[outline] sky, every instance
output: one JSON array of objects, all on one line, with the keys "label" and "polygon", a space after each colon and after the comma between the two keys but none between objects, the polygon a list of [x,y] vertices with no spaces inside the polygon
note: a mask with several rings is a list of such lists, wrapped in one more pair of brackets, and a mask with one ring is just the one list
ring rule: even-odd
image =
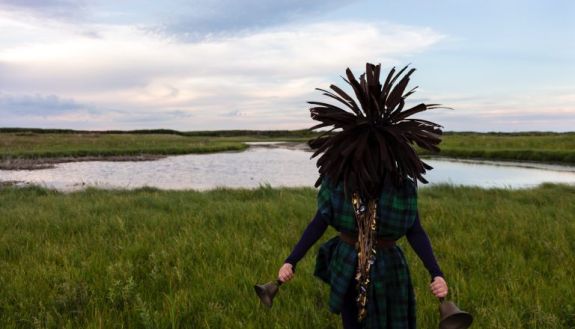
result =
[{"label": "sky", "polygon": [[351,92],[350,88],[340,77],[348,66],[357,76],[364,71],[366,63],[382,64],[382,72],[408,65],[416,69],[410,81],[410,87],[419,86],[416,93],[408,98],[407,106],[424,103],[438,103],[453,109],[433,109],[413,117],[436,121],[446,131],[575,131],[575,1],[569,0],[434,0],[383,1],[379,0],[166,0],[162,1],[106,0],[0,0],[0,127],[26,127],[100,130],[173,129],[182,131],[238,129],[304,129],[313,126],[307,101],[327,101],[316,88],[328,89],[331,83]]}]

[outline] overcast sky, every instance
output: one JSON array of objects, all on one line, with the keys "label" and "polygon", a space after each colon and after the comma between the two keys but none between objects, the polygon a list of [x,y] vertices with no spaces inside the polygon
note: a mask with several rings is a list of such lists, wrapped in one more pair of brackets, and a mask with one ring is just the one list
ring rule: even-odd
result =
[{"label": "overcast sky", "polygon": [[26,127],[91,129],[95,130],[157,128],[184,130],[247,129],[302,129],[314,125],[309,115],[307,100],[326,100],[314,87],[326,88],[332,83],[349,90],[341,77],[348,66],[359,76],[367,62],[381,63],[384,71],[409,64],[417,69],[411,80],[412,86],[419,86],[418,92],[411,96],[411,105],[423,102],[444,104],[455,110],[436,109],[418,116],[438,122],[448,131],[575,131],[575,1],[569,0],[434,0],[383,1],[379,0],[190,0],[139,1],[95,0],[0,0],[0,127]]}]

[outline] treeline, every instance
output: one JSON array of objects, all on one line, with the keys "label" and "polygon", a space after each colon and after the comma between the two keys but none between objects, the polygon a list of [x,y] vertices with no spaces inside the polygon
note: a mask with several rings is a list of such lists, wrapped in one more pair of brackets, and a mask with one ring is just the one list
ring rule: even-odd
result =
[{"label": "treeline", "polygon": [[175,130],[165,129],[155,129],[133,130],[106,130],[102,131],[84,130],[62,129],[54,129],[32,128],[0,128],[0,133],[24,133],[46,134],[50,133],[65,134],[167,134],[182,135],[183,133]]},{"label": "treeline", "polygon": [[[30,133],[43,134],[48,133],[71,134],[166,134],[186,136],[223,137],[254,136],[281,137],[311,137],[317,135],[317,132],[312,132],[307,129],[293,130],[223,130],[201,131],[180,131],[169,129],[150,129],[128,130],[101,130],[103,131],[87,130],[59,129],[27,128],[0,128],[0,133],[21,133],[25,134]],[[557,135],[575,135],[575,131],[571,132],[535,131],[513,132],[485,132],[463,131],[444,131],[443,135],[473,135],[510,136],[534,136]]]},{"label": "treeline", "polygon": [[0,128],[0,133],[42,134],[52,133],[63,134],[166,134],[186,136],[222,137],[254,136],[277,137],[310,137],[318,134],[305,129],[297,130],[224,130],[202,131],[188,131],[184,132],[170,129],[151,129],[129,130],[105,130],[101,131],[85,130],[61,129],[24,128]]},{"label": "treeline", "polygon": [[575,131],[569,132],[564,132],[542,131],[532,131],[510,132],[485,132],[463,131],[444,131],[443,134],[446,135],[479,135],[483,136],[487,135],[494,136],[537,136],[560,135],[575,135]]}]

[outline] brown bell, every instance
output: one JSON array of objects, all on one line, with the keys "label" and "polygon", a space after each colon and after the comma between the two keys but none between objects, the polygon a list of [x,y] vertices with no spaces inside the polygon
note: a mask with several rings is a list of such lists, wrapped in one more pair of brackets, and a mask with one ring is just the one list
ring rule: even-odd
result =
[{"label": "brown bell", "polygon": [[441,297],[441,303],[439,307],[440,315],[441,319],[439,325],[439,329],[465,329],[470,327],[472,323],[473,319],[472,315],[466,312],[459,309],[453,302],[449,301],[445,301]]},{"label": "brown bell", "polygon": [[256,293],[264,305],[271,308],[272,307],[273,299],[279,290],[279,286],[283,283],[279,280],[275,280],[277,281],[272,281],[265,284],[259,285],[254,286]]}]

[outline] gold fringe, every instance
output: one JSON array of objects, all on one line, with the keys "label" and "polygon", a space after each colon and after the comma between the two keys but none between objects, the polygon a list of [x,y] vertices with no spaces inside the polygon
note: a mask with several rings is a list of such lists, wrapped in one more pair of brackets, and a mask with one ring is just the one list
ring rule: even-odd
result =
[{"label": "gold fringe", "polygon": [[375,244],[377,224],[376,220],[377,208],[376,200],[370,200],[366,206],[357,192],[352,195],[352,203],[354,208],[354,212],[358,227],[358,238],[356,246],[358,253],[358,261],[355,279],[357,282],[356,287],[358,291],[357,304],[358,302],[358,319],[360,322],[366,317],[367,313],[366,304],[367,306],[367,295],[368,287],[370,282],[369,277],[371,265],[375,263],[376,255]]}]

